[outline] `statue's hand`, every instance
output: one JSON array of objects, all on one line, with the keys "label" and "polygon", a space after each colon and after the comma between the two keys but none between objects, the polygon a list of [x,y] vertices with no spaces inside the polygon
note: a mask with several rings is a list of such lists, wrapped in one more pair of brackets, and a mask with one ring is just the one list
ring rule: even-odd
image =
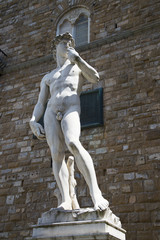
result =
[{"label": "statue's hand", "polygon": [[38,139],[43,140],[45,139],[45,132],[41,124],[38,123],[34,121],[30,121],[30,126],[33,133]]},{"label": "statue's hand", "polygon": [[79,58],[80,57],[78,53],[74,48],[70,47],[68,49],[68,58],[70,61],[70,62],[75,64]]}]

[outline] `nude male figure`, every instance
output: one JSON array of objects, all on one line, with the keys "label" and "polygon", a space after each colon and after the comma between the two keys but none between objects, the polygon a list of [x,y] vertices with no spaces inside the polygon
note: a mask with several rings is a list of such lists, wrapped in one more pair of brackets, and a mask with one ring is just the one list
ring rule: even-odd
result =
[{"label": "nude male figure", "polygon": [[[95,210],[105,210],[109,205],[108,201],[104,199],[98,186],[93,163],[91,157],[88,152],[84,149],[79,140],[81,128],[80,123],[80,100],[79,96],[81,91],[82,85],[85,78],[92,83],[99,81],[99,76],[96,70],[81,58],[74,48],[74,41],[72,37],[69,33],[65,33],[56,37],[54,43],[56,50],[57,68],[44,76],[41,82],[41,86],[38,101],[34,109],[32,117],[30,121],[30,126],[33,132],[37,137],[38,139],[42,139],[46,138],[48,144],[51,152],[52,160],[53,172],[62,197],[62,202],[58,207],[67,210],[72,210],[72,205],[69,193],[69,185],[68,181],[69,177],[67,166],[65,160],[65,149],[66,145],[70,152],[74,155],[77,166],[84,177],[88,185]],[[46,101],[49,99],[45,113],[44,120],[44,128],[38,123],[38,121],[44,112]]]}]

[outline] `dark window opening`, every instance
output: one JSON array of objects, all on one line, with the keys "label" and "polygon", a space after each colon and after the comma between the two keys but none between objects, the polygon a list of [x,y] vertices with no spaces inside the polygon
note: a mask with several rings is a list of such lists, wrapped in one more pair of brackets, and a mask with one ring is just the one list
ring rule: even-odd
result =
[{"label": "dark window opening", "polygon": [[101,126],[103,125],[103,89],[101,88],[90,91],[84,92],[83,91],[80,97],[81,105],[81,114],[80,116],[82,130],[84,128],[92,127]]}]

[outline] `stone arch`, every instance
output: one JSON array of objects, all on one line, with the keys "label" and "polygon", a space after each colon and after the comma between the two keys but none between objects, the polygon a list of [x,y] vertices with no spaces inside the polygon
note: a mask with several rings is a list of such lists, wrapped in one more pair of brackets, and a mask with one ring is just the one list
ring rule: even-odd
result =
[{"label": "stone arch", "polygon": [[[57,32],[56,30],[56,35],[58,35],[62,33],[67,31],[71,33],[75,39],[77,34],[75,30],[76,28],[76,24],[80,18],[81,16],[85,16],[87,20],[87,25],[83,26],[81,26],[81,28],[83,31],[82,27],[85,27],[84,38],[85,40],[81,42],[85,43],[89,43],[90,41],[90,12],[86,7],[82,6],[77,6],[72,8],[67,11],[67,10],[61,14],[57,20],[56,26]],[[80,42],[78,42],[78,45],[80,45]]]}]

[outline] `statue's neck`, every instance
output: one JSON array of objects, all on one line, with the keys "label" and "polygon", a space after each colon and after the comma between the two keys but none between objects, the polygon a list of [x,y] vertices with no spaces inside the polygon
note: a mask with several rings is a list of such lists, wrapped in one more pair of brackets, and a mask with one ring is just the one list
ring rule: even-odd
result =
[{"label": "statue's neck", "polygon": [[57,67],[62,67],[65,63],[69,61],[66,57],[58,56],[57,57]]}]

